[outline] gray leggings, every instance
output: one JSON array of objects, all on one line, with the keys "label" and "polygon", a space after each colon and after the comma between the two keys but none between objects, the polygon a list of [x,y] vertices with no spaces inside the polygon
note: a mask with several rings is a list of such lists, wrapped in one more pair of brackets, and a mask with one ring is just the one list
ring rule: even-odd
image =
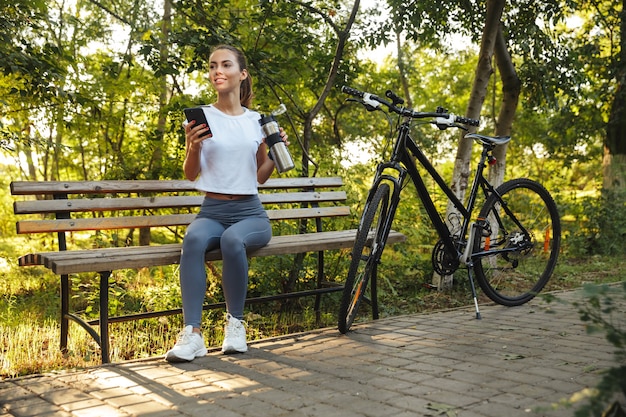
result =
[{"label": "gray leggings", "polygon": [[202,309],[207,286],[207,279],[204,258],[205,252],[220,247],[223,259],[222,286],[225,298],[227,311],[236,318],[242,319],[248,283],[248,262],[246,250],[259,248],[265,246],[271,238],[272,234],[271,226],[267,215],[258,197],[254,195],[240,200],[223,201],[206,197],[197,216],[187,229],[182,246],[180,265],[180,281],[185,325],[201,328]]}]

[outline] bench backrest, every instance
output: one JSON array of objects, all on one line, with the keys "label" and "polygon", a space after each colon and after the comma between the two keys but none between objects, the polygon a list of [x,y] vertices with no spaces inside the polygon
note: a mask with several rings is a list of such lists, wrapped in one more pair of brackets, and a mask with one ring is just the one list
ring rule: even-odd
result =
[{"label": "bench backrest", "polygon": [[[193,182],[185,180],[130,180],[124,181],[19,181],[11,182],[11,194],[18,196],[26,196],[26,200],[14,202],[14,213],[20,215],[38,215],[16,222],[17,230],[19,234],[144,228],[153,227],[186,226],[193,220],[204,196],[194,188]],[[349,206],[337,205],[346,201],[345,190],[335,190],[343,185],[341,177],[324,177],[320,178],[273,178],[259,186],[261,202],[265,205],[271,220],[281,220],[346,216],[350,214]]]}]

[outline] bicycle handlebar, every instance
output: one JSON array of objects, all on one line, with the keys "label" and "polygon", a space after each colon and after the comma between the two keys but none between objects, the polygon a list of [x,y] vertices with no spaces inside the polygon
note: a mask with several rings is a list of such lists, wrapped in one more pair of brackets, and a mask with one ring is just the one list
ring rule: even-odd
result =
[{"label": "bicycle handlebar", "polygon": [[456,125],[457,123],[472,126],[479,126],[480,120],[458,116],[448,112],[441,107],[435,112],[420,112],[404,107],[397,106],[403,104],[403,100],[390,90],[387,90],[386,95],[392,102],[388,101],[373,94],[365,92],[346,86],[342,86],[341,91],[346,94],[354,96],[360,99],[368,108],[375,109],[380,108],[381,104],[386,106],[392,111],[400,115],[415,119],[430,118],[435,118],[435,123],[440,129],[444,129],[448,127],[461,127]]}]

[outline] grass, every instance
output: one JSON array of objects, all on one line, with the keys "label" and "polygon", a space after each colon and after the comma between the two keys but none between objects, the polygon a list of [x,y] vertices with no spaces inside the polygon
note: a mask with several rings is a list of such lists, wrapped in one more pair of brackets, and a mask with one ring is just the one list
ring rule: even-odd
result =
[{"label": "grass", "polygon": [[[83,329],[74,323],[70,324],[68,353],[64,356],[59,349],[59,315],[58,277],[42,268],[21,268],[13,266],[10,253],[16,248],[25,253],[29,244],[27,240],[2,242],[0,249],[0,290],[3,295],[0,301],[0,379],[9,378],[57,370],[89,367],[100,364],[100,349]],[[423,260],[409,267],[399,259],[392,257],[383,262],[380,271],[379,297],[382,317],[446,309],[472,304],[467,280],[459,279],[452,289],[444,291],[427,290],[425,285],[429,280],[429,263]],[[110,314],[150,310],[176,308],[180,307],[178,281],[174,266],[148,270],[116,272],[112,280]],[[317,322],[312,306],[313,297],[289,301],[288,307],[276,302],[252,306],[247,312],[248,339],[255,340],[319,328],[335,326],[340,293],[333,293],[323,297],[321,322]],[[182,326],[182,316],[177,315],[110,325],[112,361],[121,361],[161,355],[174,344],[178,332]],[[626,280],[622,258],[595,256],[575,259],[561,258],[555,274],[544,291],[551,291],[577,288],[586,283],[606,283]],[[81,295],[72,299],[72,307],[91,317],[96,317],[97,311],[91,310],[98,292],[93,290],[95,280],[93,275],[72,277],[73,294]],[[219,347],[222,341],[223,311],[206,311],[204,336],[208,346]],[[218,282],[210,281],[209,288],[219,287]]]},{"label": "grass", "polygon": [[[57,320],[48,319],[43,322],[35,316],[25,314],[21,320],[0,324],[0,379],[10,378],[55,370],[83,368],[98,365],[100,361],[100,349],[90,336],[79,326],[71,323],[68,344],[68,353],[64,356],[59,349],[59,340],[60,328]],[[111,357],[114,362],[151,357],[161,355],[174,344],[176,336],[182,325],[179,317],[141,320],[110,325],[111,337]],[[247,312],[248,334],[249,340],[255,340],[330,326],[334,319],[331,314],[325,314],[319,327],[315,322],[314,315],[308,310],[297,313],[272,313],[265,315],[252,312]],[[222,318],[206,318],[203,322],[208,324],[204,329],[205,340],[209,346],[218,347],[223,339]]]},{"label": "grass", "polygon": [[[0,353],[0,379],[10,378],[56,370],[88,367],[100,364],[100,348],[78,324],[70,322],[68,354],[64,355],[59,350],[60,325],[58,319],[60,308],[58,276],[43,268],[21,268],[16,266],[14,253],[19,248],[20,253],[31,250],[29,240],[20,236],[0,241]],[[110,282],[110,315],[180,308],[180,293],[176,266],[135,271],[115,271]],[[172,346],[183,323],[181,315],[110,324],[111,358],[114,362],[162,355]],[[276,302],[263,305],[254,305],[247,313],[248,339],[255,340],[334,325],[334,314],[323,313],[319,324],[312,309],[312,297],[296,301],[290,300],[288,309]],[[70,301],[73,310],[90,319],[97,318],[97,278],[92,274],[71,275],[72,297]],[[222,346],[224,311],[204,311],[204,336],[208,345],[212,347]],[[337,297],[329,297],[321,311],[334,311]],[[217,280],[210,278],[208,293],[216,293]]]}]

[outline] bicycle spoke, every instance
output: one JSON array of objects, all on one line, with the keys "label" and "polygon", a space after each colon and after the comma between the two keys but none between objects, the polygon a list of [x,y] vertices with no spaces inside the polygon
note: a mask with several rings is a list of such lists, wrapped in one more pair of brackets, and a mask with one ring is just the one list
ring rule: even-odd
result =
[{"label": "bicycle spoke", "polygon": [[495,194],[487,200],[478,217],[486,218],[487,236],[477,235],[474,252],[485,253],[474,263],[477,280],[484,293],[497,303],[510,306],[523,304],[533,298],[545,285],[553,272],[557,259],[560,242],[560,224],[556,206],[549,194],[539,183],[525,179],[518,179],[507,182],[498,188],[498,193],[507,204],[503,207]]}]

